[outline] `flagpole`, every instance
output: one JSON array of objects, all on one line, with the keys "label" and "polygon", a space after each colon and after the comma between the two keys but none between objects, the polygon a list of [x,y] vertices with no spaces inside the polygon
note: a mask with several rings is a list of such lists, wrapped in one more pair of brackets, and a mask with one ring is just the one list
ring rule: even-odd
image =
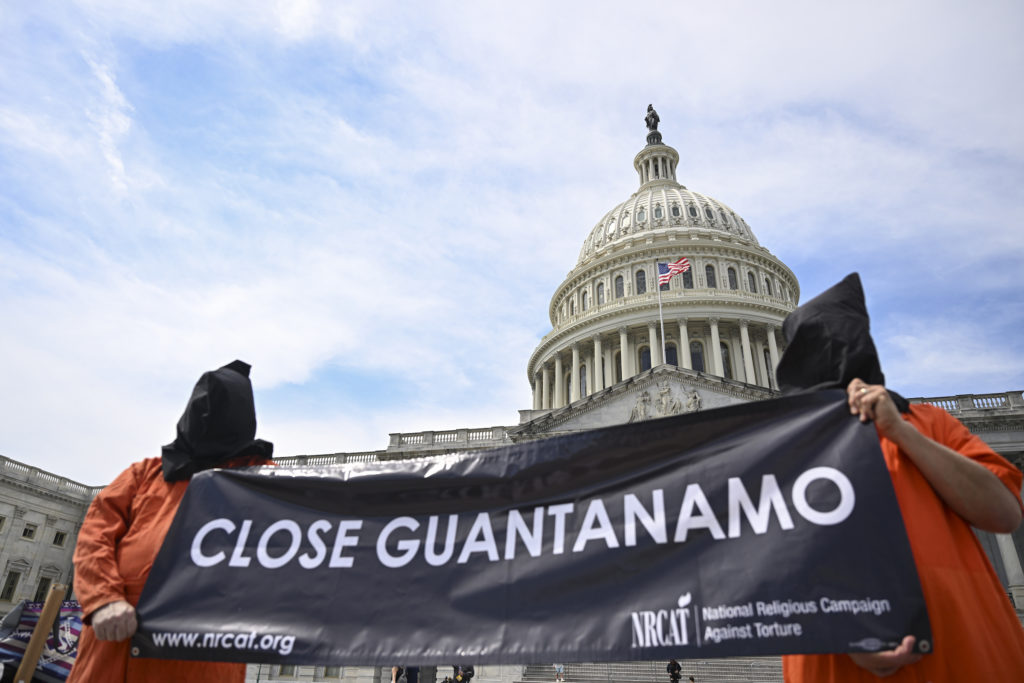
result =
[{"label": "flagpole", "polygon": [[658,293],[659,315],[661,334],[661,345],[662,355],[661,357],[662,363],[667,363],[666,352],[666,348],[663,316],[662,301],[660,283],[660,275],[658,265],[659,265],[656,261],[656,284]]}]

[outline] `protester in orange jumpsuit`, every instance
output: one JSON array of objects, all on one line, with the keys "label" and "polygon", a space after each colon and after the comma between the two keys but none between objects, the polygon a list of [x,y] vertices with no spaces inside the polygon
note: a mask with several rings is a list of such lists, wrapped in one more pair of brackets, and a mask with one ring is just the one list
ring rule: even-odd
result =
[{"label": "protester in orange jumpsuit", "polygon": [[177,427],[177,439],[162,449],[162,457],[146,459],[130,466],[94,499],[81,528],[74,555],[75,575],[74,588],[82,607],[85,625],[80,638],[76,660],[68,683],[182,683],[243,683],[245,675],[245,664],[130,658],[130,639],[136,630],[135,605],[163,540],[193,474],[204,469],[268,464],[274,446],[268,442],[255,438],[256,420],[248,365],[238,360],[201,376]]},{"label": "protester in orange jumpsuit", "polygon": [[[887,390],[869,330],[869,321],[859,278],[854,274],[793,312],[783,324],[789,345],[776,371],[783,394],[841,386],[846,389],[851,414],[874,423],[900,508],[923,591],[932,631],[932,641],[920,648],[914,635],[906,635],[895,649],[883,652],[822,655],[799,655],[783,657],[784,677],[790,683],[868,682],[891,676],[892,681],[947,683],[970,681],[1024,681],[1024,630],[971,527],[1009,534],[1022,521],[1021,473],[943,409],[930,405],[911,405],[899,395]],[[865,557],[865,570],[876,562],[886,562],[885,557]]]}]

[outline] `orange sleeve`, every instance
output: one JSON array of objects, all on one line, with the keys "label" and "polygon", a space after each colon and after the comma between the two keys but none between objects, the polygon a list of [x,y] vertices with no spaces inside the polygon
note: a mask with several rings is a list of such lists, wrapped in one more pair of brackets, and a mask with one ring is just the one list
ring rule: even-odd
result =
[{"label": "orange sleeve", "polygon": [[140,463],[136,463],[124,471],[92,501],[79,532],[73,559],[75,569],[74,589],[82,608],[85,623],[90,623],[92,612],[111,602],[125,599],[124,583],[119,570],[117,559],[117,547],[120,540],[126,533],[131,521],[131,503],[139,488]]},{"label": "orange sleeve", "polygon": [[931,438],[980,464],[997,476],[1014,495],[1019,505],[1024,511],[1024,504],[1021,499],[1022,480],[1024,476],[1020,470],[1007,460],[993,451],[981,438],[974,434],[962,423],[943,409],[935,407],[932,411],[931,427],[933,431]]}]

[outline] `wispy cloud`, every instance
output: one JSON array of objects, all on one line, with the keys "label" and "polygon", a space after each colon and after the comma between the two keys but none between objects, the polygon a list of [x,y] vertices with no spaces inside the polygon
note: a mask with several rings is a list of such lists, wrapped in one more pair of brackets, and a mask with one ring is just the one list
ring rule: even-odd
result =
[{"label": "wispy cloud", "polygon": [[[525,361],[546,330],[549,297],[576,260],[583,239],[602,214],[637,189],[631,161],[643,142],[642,111],[652,101],[661,113],[665,139],[680,150],[680,181],[729,204],[749,221],[760,240],[798,273],[806,299],[854,269],[863,272],[886,370],[908,395],[1024,387],[1020,307],[987,305],[1016,300],[1024,241],[1015,229],[1024,169],[1024,93],[1010,85],[1024,67],[1023,12],[1013,1],[968,8],[947,2],[650,4],[643,13],[614,2],[568,3],[213,2],[181,1],[159,6],[120,0],[85,0],[57,6],[14,5],[0,16],[0,332],[0,384],[18,389],[0,397],[0,453],[96,484],[173,438],[173,426],[198,373],[239,356],[252,363],[262,432],[284,454],[383,448],[389,431],[510,423],[531,400]],[[942,345],[971,359],[938,373]]]},{"label": "wispy cloud", "polygon": [[[912,317],[908,315],[901,318],[898,326],[893,326],[880,341],[881,353],[887,356],[887,377],[891,383],[914,387],[916,395],[934,396],[1021,390],[1019,350],[998,341],[998,329],[1014,326],[993,324],[992,328],[979,328],[971,321],[940,316],[930,317]],[[1018,381],[1011,385],[1006,382],[1014,380]]]}]

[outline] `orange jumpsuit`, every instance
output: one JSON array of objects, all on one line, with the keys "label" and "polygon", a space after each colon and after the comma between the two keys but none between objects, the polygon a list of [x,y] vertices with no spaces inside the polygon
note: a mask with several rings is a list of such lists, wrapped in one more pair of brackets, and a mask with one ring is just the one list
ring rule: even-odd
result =
[{"label": "orange jumpsuit", "polygon": [[[243,683],[245,676],[245,664],[130,658],[130,640],[115,642],[98,640],[89,623],[94,612],[108,603],[123,599],[136,606],[146,579],[187,487],[188,480],[169,483],[163,479],[160,458],[151,458],[133,464],[123,472],[93,500],[80,530],[74,554],[75,575],[74,588],[82,607],[85,625],[81,634],[75,664],[68,679],[68,683],[178,683],[185,681],[192,683]],[[264,464],[268,461],[260,457],[247,456],[224,463],[224,467]]]},{"label": "orange jumpsuit", "polygon": [[[903,518],[930,617],[933,639],[933,653],[883,679],[888,682],[943,683],[1024,681],[1024,630],[970,525],[945,505],[915,465],[889,439],[881,438],[881,445]],[[930,405],[911,405],[911,413],[902,415],[923,434],[992,470],[1020,501],[1022,474],[944,410]],[[784,679],[789,683],[874,682],[881,680],[856,665],[846,654],[788,656],[783,658]],[[881,562],[885,558],[869,558]]]}]

